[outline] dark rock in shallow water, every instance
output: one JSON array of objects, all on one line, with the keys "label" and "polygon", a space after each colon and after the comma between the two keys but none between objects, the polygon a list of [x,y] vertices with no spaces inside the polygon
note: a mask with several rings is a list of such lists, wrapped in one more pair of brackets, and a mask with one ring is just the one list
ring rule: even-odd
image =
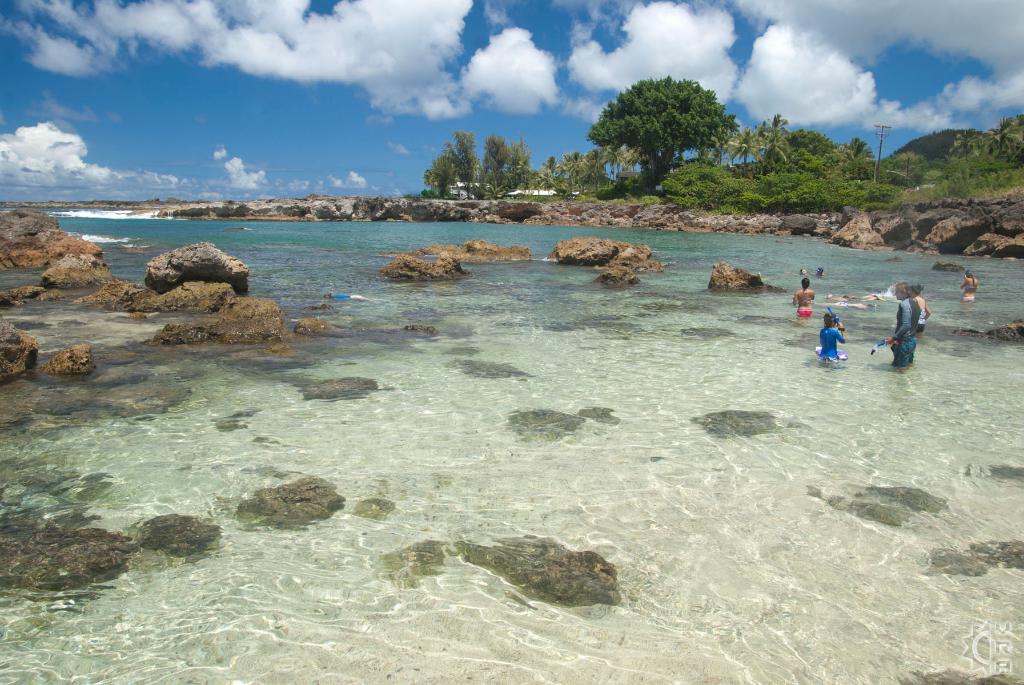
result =
[{"label": "dark rock in shallow water", "polygon": [[377,382],[372,379],[357,377],[344,377],[320,382],[310,385],[303,389],[303,395],[306,400],[345,400],[365,398],[380,388]]},{"label": "dark rock in shallow water", "polygon": [[1002,342],[1013,342],[1020,343],[1024,342],[1024,320],[1016,320],[1006,324],[984,332],[972,329],[955,329],[951,332],[955,335],[969,337],[979,337]]},{"label": "dark rock in shallow water", "polygon": [[882,503],[833,496],[826,499],[827,504],[838,510],[848,512],[860,518],[877,522],[894,527],[898,527],[909,521],[911,514],[907,509]]},{"label": "dark rock in shallow water", "polygon": [[709,434],[718,437],[752,436],[777,430],[779,425],[774,415],[769,412],[738,410],[726,410],[706,414],[700,417],[696,417],[691,420],[703,427]]},{"label": "dark rock in shallow water", "polygon": [[989,566],[977,557],[950,549],[936,549],[930,553],[930,570],[948,575],[981,576],[988,572]]},{"label": "dark rock in shallow water", "polygon": [[425,540],[382,556],[382,564],[386,571],[388,576],[398,587],[405,588],[417,587],[419,577],[440,575],[446,555],[444,543],[434,540]]},{"label": "dark rock in shallow water", "polygon": [[963,265],[952,262],[935,262],[932,267],[932,270],[951,272],[963,272],[964,268]]},{"label": "dark rock in shallow water", "polygon": [[857,494],[857,498],[871,498],[902,506],[916,512],[938,513],[948,508],[947,501],[943,498],[937,497],[918,488],[910,487],[891,487],[869,486],[862,492]]},{"label": "dark rock in shallow water", "polygon": [[1024,467],[1005,465],[991,465],[988,470],[990,475],[994,478],[1002,480],[1013,480],[1024,481]]},{"label": "dark rock in shallow water", "polygon": [[225,432],[229,432],[248,428],[248,424],[240,419],[229,418],[223,419],[215,421],[215,426],[218,431]]},{"label": "dark rock in shallow water", "polygon": [[344,507],[345,498],[338,494],[334,485],[323,479],[316,477],[306,477],[277,487],[258,489],[252,497],[244,499],[237,507],[237,516],[244,521],[256,524],[278,527],[294,527],[303,526],[318,520],[326,519]]},{"label": "dark rock in shallow water", "polygon": [[578,411],[577,415],[584,418],[592,420],[596,422],[611,425],[617,425],[622,421],[613,415],[614,410],[603,407],[588,407]]},{"label": "dark rock in shallow water", "polygon": [[736,336],[734,332],[728,329],[717,327],[693,327],[681,329],[680,332],[683,337],[707,339],[717,339]]},{"label": "dark rock in shallow water", "polygon": [[41,590],[61,590],[81,587],[97,582],[110,580],[125,572],[130,555],[138,549],[131,540],[122,534],[96,528],[67,528],[26,519],[8,517],[0,520],[0,587],[10,587]]},{"label": "dark rock in shallow water", "polygon": [[352,510],[352,514],[360,517],[375,520],[382,520],[395,510],[395,504],[389,500],[382,498],[367,498],[356,503]]},{"label": "dark rock in shallow water", "polygon": [[509,364],[469,359],[455,360],[450,365],[468,375],[477,377],[494,379],[499,378],[524,377],[528,377],[528,374]]},{"label": "dark rock in shallow water", "polygon": [[517,411],[509,415],[508,422],[511,429],[522,437],[546,440],[556,440],[571,434],[577,430],[585,424],[585,419],[579,416],[573,415],[551,410],[540,409],[538,410]]},{"label": "dark rock in shallow water", "polygon": [[596,604],[618,605],[621,600],[617,583],[617,571],[613,565],[593,551],[574,552],[552,540],[527,536],[522,538],[506,539],[490,547],[462,541],[454,545],[465,562],[488,569],[524,591],[527,595],[540,600],[567,606],[584,606]]},{"label": "dark rock in shallow water", "polygon": [[458,347],[453,347],[446,350],[443,353],[447,355],[458,356],[472,356],[480,353],[479,348],[468,346],[460,346]]},{"label": "dark rock in shallow water", "polygon": [[991,565],[1020,569],[1024,569],[1024,542],[1017,540],[1011,541],[991,541],[983,543],[975,543],[970,545],[969,552],[977,558]]},{"label": "dark rock in shallow water", "polygon": [[1007,674],[987,675],[970,674],[954,671],[942,671],[944,672],[927,673],[915,672],[908,676],[899,677],[899,685],[1024,685],[1024,681]]},{"label": "dark rock in shallow water", "polygon": [[219,541],[221,534],[221,527],[211,522],[207,522],[195,517],[175,514],[167,514],[150,519],[139,525],[138,543],[142,548],[162,551],[173,556],[184,557],[200,554],[210,549]]}]

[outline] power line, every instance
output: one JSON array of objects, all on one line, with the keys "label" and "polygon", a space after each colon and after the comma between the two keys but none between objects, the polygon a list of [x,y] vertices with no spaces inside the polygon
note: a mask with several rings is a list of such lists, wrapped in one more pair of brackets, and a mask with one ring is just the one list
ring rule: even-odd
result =
[{"label": "power line", "polygon": [[878,182],[881,157],[882,157],[883,142],[886,135],[886,129],[891,129],[894,127],[883,124],[876,124],[874,127],[879,140],[878,154],[876,158],[874,177],[874,182]]}]

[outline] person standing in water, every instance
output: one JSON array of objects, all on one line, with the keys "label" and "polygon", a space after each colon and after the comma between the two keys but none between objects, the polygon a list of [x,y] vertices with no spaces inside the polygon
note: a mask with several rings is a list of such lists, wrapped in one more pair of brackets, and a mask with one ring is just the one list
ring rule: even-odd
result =
[{"label": "person standing in water", "polygon": [[960,287],[963,291],[961,301],[964,302],[972,302],[975,300],[975,296],[979,283],[977,279],[970,270],[965,271],[963,282],[962,282]]},{"label": "person standing in water", "polygon": [[801,282],[802,287],[793,294],[792,302],[797,308],[797,316],[801,318],[810,318],[813,314],[813,303],[815,295],[814,290],[810,288],[810,279],[805,277]]},{"label": "person standing in water", "polygon": [[914,301],[920,309],[920,315],[917,324],[916,333],[921,334],[924,332],[927,320],[930,318],[931,312],[926,299],[922,296],[923,286],[919,284],[910,286],[911,295]]},{"label": "person standing in water", "polygon": [[909,286],[906,282],[900,282],[895,285],[895,294],[899,301],[896,325],[893,334],[886,340],[886,344],[890,345],[893,353],[892,367],[905,368],[913,364],[916,345],[916,329],[920,314],[920,310],[911,294]]},{"label": "person standing in water", "polygon": [[841,343],[845,344],[845,327],[840,323],[836,328],[836,322],[832,314],[826,312],[823,317],[824,326],[819,333],[819,340],[821,348],[819,356],[822,360],[838,360],[838,349],[837,345]]}]

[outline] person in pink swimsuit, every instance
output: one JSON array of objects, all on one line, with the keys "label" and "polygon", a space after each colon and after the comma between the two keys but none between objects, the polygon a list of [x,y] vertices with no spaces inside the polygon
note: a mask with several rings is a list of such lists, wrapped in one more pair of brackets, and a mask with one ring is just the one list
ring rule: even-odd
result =
[{"label": "person in pink swimsuit", "polygon": [[802,287],[793,294],[792,302],[797,308],[797,316],[801,318],[810,318],[813,314],[813,303],[815,295],[814,290],[810,288],[810,279],[805,277],[801,282]]}]

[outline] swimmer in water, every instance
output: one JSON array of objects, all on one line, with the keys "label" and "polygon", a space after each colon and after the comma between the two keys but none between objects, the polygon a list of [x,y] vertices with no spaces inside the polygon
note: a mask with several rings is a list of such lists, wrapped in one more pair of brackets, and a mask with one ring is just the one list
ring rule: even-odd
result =
[{"label": "swimmer in water", "polygon": [[820,278],[824,278],[825,274],[825,272],[824,268],[819,266],[816,270],[816,277]]},{"label": "swimmer in water", "polygon": [[810,318],[813,314],[813,303],[815,295],[814,290],[810,288],[810,280],[805,276],[801,282],[801,289],[797,290],[793,295],[792,302],[797,308],[797,316],[801,318]]},{"label": "swimmer in water", "polygon": [[931,317],[931,312],[926,300],[922,295],[923,286],[919,284],[910,286],[911,296],[920,309],[920,313],[916,333],[919,335],[924,333],[927,320]]},{"label": "swimmer in water", "polygon": [[358,295],[353,295],[341,294],[329,293],[324,296],[324,299],[343,300],[351,300],[366,301],[368,298]]},{"label": "swimmer in water", "polygon": [[969,269],[965,272],[963,281],[960,286],[963,292],[961,299],[962,302],[971,302],[975,301],[976,292],[979,284],[978,280]]}]

